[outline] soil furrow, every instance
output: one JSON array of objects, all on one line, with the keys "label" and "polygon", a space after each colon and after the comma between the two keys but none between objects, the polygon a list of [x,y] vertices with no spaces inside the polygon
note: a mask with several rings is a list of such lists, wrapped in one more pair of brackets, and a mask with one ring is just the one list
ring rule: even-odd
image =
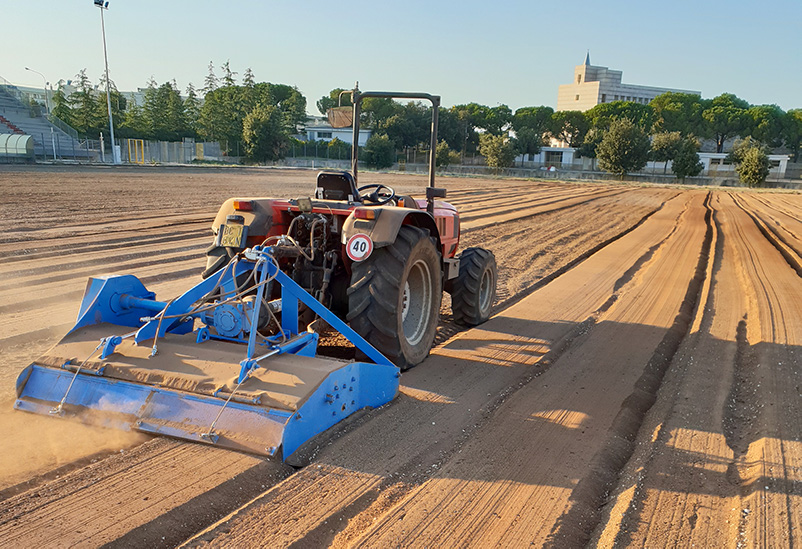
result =
[{"label": "soil furrow", "polygon": [[583,546],[589,542],[594,529],[599,525],[601,518],[601,508],[606,502],[634,449],[634,442],[646,414],[654,403],[665,373],[692,324],[694,311],[697,307],[708,268],[713,237],[709,194],[705,201],[706,212],[705,221],[707,228],[695,272],[690,282],[675,319],[647,364],[633,391],[624,401],[620,410],[608,432],[608,443],[593,458],[589,467],[589,474],[579,481],[571,496],[574,504],[568,512],[560,518],[548,542],[548,547]]}]

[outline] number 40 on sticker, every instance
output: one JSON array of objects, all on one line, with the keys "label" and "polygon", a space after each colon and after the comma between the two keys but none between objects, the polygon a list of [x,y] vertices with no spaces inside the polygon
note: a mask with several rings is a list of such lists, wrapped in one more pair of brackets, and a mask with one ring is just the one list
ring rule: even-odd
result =
[{"label": "number 40 on sticker", "polygon": [[349,238],[346,247],[347,254],[350,259],[357,262],[367,259],[371,254],[373,250],[373,243],[370,237],[364,234],[355,234]]}]

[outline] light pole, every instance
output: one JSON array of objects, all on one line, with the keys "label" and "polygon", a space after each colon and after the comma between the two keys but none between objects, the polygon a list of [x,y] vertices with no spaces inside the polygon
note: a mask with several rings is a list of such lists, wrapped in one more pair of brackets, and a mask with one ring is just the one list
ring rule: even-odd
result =
[{"label": "light pole", "polygon": [[113,164],[119,164],[120,160],[115,145],[115,141],[110,96],[110,84],[107,53],[104,17],[103,12],[108,9],[108,1],[100,0],[93,0],[95,5],[100,8],[104,55],[107,98],[107,106],[109,118],[109,124],[112,152]]},{"label": "light pole", "polygon": [[[48,120],[52,114],[50,107],[47,87],[49,83],[47,81],[44,75],[40,72],[25,66],[25,70],[39,74],[43,78],[44,88],[43,88],[45,95],[47,113],[48,115]],[[53,153],[54,161],[56,158],[56,152],[55,139],[53,129],[51,124],[50,128],[51,136],[51,142]]]},{"label": "light pole", "polygon": [[45,96],[47,113],[50,116],[51,112],[47,90],[48,83],[44,75],[40,72],[25,66],[25,70],[35,73],[39,75],[43,78],[44,87],[43,88]]}]

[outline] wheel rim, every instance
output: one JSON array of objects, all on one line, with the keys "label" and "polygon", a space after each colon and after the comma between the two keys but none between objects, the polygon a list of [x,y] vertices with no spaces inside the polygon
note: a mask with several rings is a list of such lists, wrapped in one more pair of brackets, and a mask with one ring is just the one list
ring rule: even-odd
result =
[{"label": "wheel rim", "polygon": [[488,310],[492,303],[493,287],[493,276],[490,269],[485,269],[482,274],[479,291],[479,305],[482,312]]},{"label": "wheel rim", "polygon": [[422,260],[418,260],[412,266],[405,282],[402,300],[402,325],[405,338],[410,345],[415,345],[421,341],[426,333],[431,315],[432,291],[432,285],[431,272],[427,263]]}]

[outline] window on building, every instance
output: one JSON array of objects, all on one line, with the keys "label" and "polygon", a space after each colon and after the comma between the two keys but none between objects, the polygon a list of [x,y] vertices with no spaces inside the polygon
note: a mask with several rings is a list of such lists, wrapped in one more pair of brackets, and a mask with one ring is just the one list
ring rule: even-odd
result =
[{"label": "window on building", "polygon": [[713,166],[717,166],[722,164],[722,159],[718,158],[711,158],[710,161],[710,165]]},{"label": "window on building", "polygon": [[545,163],[550,165],[557,164],[562,164],[563,156],[563,151],[545,151]]},{"label": "window on building", "polygon": [[773,168],[779,168],[780,166],[780,160],[770,160],[770,167]]},{"label": "window on building", "polygon": [[331,133],[333,132],[318,132],[318,138],[321,139],[331,139],[333,134]]},{"label": "window on building", "polygon": [[575,97],[575,100],[578,101],[579,101],[580,96],[579,95],[578,93]]},{"label": "window on building", "polygon": [[602,94],[601,97],[601,101],[602,103],[606,103],[606,94]]},{"label": "window on building", "polygon": [[580,74],[578,74],[577,77],[577,84],[581,84],[582,75]]}]

